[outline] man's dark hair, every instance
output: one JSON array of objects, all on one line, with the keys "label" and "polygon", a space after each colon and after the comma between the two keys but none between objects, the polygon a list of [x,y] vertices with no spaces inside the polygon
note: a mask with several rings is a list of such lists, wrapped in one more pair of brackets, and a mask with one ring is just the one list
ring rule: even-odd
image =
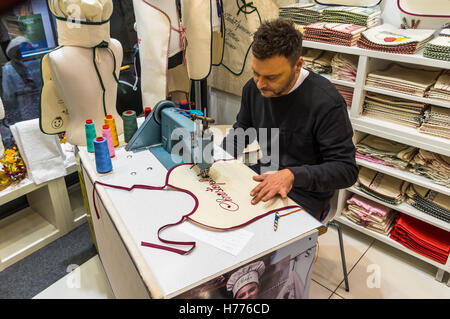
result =
[{"label": "man's dark hair", "polygon": [[263,22],[254,34],[254,41],[252,45],[252,51],[254,56],[258,59],[265,59],[280,55],[286,57],[293,66],[301,55],[302,45],[302,34],[296,29],[291,21],[285,19],[277,18],[279,19]]}]

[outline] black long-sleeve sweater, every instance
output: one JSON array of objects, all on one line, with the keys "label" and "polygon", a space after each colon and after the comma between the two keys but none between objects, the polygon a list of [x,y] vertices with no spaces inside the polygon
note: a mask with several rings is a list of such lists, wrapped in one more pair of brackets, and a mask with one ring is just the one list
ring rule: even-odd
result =
[{"label": "black long-sleeve sweater", "polygon": [[[345,101],[331,82],[314,72],[311,72],[300,86],[289,94],[280,97],[266,98],[261,95],[252,79],[247,82],[243,89],[240,111],[237,116],[237,120],[233,127],[242,129],[255,128],[257,132],[257,138],[264,155],[261,166],[269,166],[280,170],[286,168],[290,169],[295,176],[293,187],[288,196],[302,206],[314,217],[319,218],[323,211],[327,209],[330,200],[336,190],[348,187],[355,183],[358,175],[358,168],[355,161],[355,147],[352,140],[353,130],[349,119]],[[243,152],[244,148],[254,140],[246,138],[245,143],[231,132],[224,140],[222,146],[226,151],[235,157]],[[271,156],[270,137],[279,143],[279,158]],[[268,129],[269,142],[262,136],[260,129]],[[270,134],[271,128],[279,128],[279,136]],[[271,162],[263,163],[271,158]]]}]

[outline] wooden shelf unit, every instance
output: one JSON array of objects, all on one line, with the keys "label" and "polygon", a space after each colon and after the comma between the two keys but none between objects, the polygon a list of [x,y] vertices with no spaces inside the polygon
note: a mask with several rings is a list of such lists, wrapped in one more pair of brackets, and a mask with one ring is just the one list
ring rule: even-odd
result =
[{"label": "wooden shelf unit", "polygon": [[[67,188],[64,176],[56,179],[37,185],[27,178],[23,180],[18,184],[7,188],[0,192],[0,205],[4,204],[25,195],[30,206],[0,220],[0,271],[1,271],[71,231],[86,221],[86,215],[79,183]],[[67,175],[77,172],[77,164],[72,164],[67,170]]]}]

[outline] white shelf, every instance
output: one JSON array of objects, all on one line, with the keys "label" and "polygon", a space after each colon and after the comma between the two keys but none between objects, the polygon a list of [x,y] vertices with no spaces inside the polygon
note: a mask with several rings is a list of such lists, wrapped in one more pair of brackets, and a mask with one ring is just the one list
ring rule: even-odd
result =
[{"label": "white shelf", "polygon": [[417,209],[405,202],[398,205],[392,205],[382,201],[363,192],[359,190],[355,187],[351,187],[346,189],[351,192],[359,195],[365,198],[369,199],[382,205],[403,213],[410,216],[447,231],[450,231],[450,223],[448,223],[425,213]]},{"label": "white shelf", "polygon": [[8,187],[2,191],[0,193],[0,205],[2,205],[6,203],[29,193],[37,189],[46,185],[45,183],[40,185],[37,185],[29,179],[25,178],[17,184]]},{"label": "white shelf", "polygon": [[367,85],[363,88],[367,91],[386,95],[413,101],[418,102],[434,105],[446,108],[450,108],[450,102],[443,101],[439,100],[416,96],[410,95],[389,90],[385,89],[378,88],[371,86]]},{"label": "white shelf", "polygon": [[350,47],[348,46],[343,46],[326,43],[319,42],[306,40],[303,40],[302,45],[303,47],[316,49],[330,51],[343,53],[355,55],[359,56],[364,55],[367,50],[362,49],[355,46]]},{"label": "white shelf", "polygon": [[352,117],[351,119],[352,125],[355,130],[359,131],[412,146],[448,156],[450,156],[450,139],[441,138],[431,135],[420,133],[417,128],[413,128],[386,121],[384,121],[366,116],[361,116],[356,118]]},{"label": "white shelf", "polygon": [[[0,206],[8,202],[27,194],[42,187],[47,186],[48,182],[37,185],[31,180],[27,177],[18,183],[18,184],[8,187],[2,191],[0,191]],[[68,175],[77,171],[77,166],[75,163],[66,168]]]},{"label": "white shelf", "polygon": [[432,180],[422,176],[419,176],[415,174],[405,170],[397,169],[391,167],[373,163],[360,159],[356,159],[357,164],[368,168],[394,177],[432,190],[436,191],[445,195],[450,196],[450,188],[434,183]]},{"label": "white shelf", "polygon": [[[75,187],[70,190],[74,196],[69,198],[64,176],[38,185],[26,178],[16,185],[7,188],[0,192],[0,206],[19,197],[26,195],[29,207],[0,220],[0,272],[4,269],[41,248],[85,222],[86,218],[81,191],[77,192]],[[67,174],[77,172],[77,165],[74,161],[70,166],[66,168]]]},{"label": "white shelf", "polygon": [[349,220],[344,216],[341,215],[335,218],[335,220],[351,228],[359,231],[365,234],[382,242],[402,251],[417,258],[426,262],[436,267],[445,271],[450,271],[449,261],[444,265],[424,256],[421,255],[411,250],[397,242],[393,240],[387,236],[377,232],[373,231],[362,226],[358,225],[353,222]]},{"label": "white shelf", "polygon": [[356,46],[349,47],[331,44],[312,41],[304,40],[302,44],[304,47],[349,54],[360,56],[365,56],[373,58],[420,65],[433,67],[445,69],[450,69],[450,62],[446,61],[428,58],[423,56],[423,50],[415,54],[399,54],[382,52],[371,50],[362,49]]},{"label": "white shelf", "polygon": [[14,214],[0,221],[0,271],[48,244],[60,236],[60,231],[53,225],[32,209],[28,208]]},{"label": "white shelf", "polygon": [[334,79],[332,78],[331,74],[319,74],[322,76],[326,78],[331,82],[334,84],[336,84],[352,88],[355,88],[355,83],[353,82],[340,80]]}]

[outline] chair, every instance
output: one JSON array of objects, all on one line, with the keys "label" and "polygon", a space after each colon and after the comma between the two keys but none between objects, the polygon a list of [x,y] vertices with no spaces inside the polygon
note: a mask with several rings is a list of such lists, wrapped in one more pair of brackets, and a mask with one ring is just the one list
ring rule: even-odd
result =
[{"label": "chair", "polygon": [[345,289],[348,293],[349,291],[348,275],[347,270],[345,256],[343,241],[342,232],[339,223],[333,221],[336,215],[337,211],[338,197],[339,193],[337,190],[330,201],[330,210],[323,221],[321,221],[326,227],[333,226],[337,227],[338,233],[339,241],[341,257],[345,285]]}]

